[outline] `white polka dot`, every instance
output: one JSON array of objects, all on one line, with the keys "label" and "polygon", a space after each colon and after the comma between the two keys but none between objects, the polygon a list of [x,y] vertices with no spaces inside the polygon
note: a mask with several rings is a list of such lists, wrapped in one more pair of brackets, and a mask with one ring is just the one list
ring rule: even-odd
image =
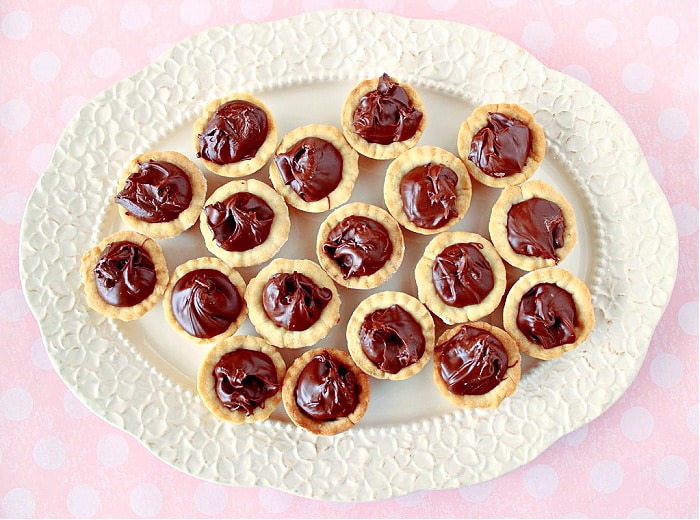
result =
[{"label": "white polka dot", "polygon": [[632,407],[624,412],[621,419],[621,429],[624,436],[631,441],[641,441],[647,439],[653,432],[655,423],[653,416],[646,408],[640,407]]},{"label": "white polka dot", "polygon": [[653,382],[658,386],[662,388],[671,388],[677,385],[681,380],[683,376],[683,367],[679,358],[670,354],[660,354],[650,363],[650,375]]},{"label": "white polka dot", "polygon": [[33,450],[33,460],[38,467],[44,470],[55,470],[61,468],[65,462],[66,454],[65,444],[57,437],[52,435],[48,435],[39,439],[35,444]]},{"label": "white polka dot", "polygon": [[246,20],[258,21],[262,20],[272,12],[273,5],[271,0],[241,0],[240,5],[241,13]]},{"label": "white polka dot", "polygon": [[133,0],[122,5],[120,12],[120,22],[122,27],[131,31],[136,31],[144,28],[151,22],[151,10],[148,4],[140,0]]},{"label": "white polka dot", "polygon": [[52,365],[45,346],[42,339],[38,337],[32,344],[30,348],[30,357],[33,365],[38,368],[42,370],[48,370],[52,369]]},{"label": "white polka dot", "polygon": [[665,47],[673,44],[677,41],[679,34],[679,29],[677,23],[671,17],[664,15],[660,15],[651,19],[647,27],[647,34],[650,40],[656,45]]},{"label": "white polka dot", "polygon": [[642,63],[630,63],[623,69],[622,78],[623,83],[627,90],[635,94],[639,94],[647,92],[652,88],[654,80],[654,71],[652,67]]},{"label": "white polka dot", "polygon": [[66,501],[68,509],[73,516],[77,518],[89,518],[93,517],[98,513],[100,506],[100,499],[96,491],[93,487],[86,485],[77,485],[71,489],[67,497]]},{"label": "white polka dot", "polygon": [[0,105],[0,124],[8,130],[13,131],[18,131],[24,129],[31,119],[31,108],[24,100],[18,99],[10,100]]},{"label": "white polka dot", "polygon": [[437,11],[448,11],[454,8],[457,4],[457,0],[429,0],[428,3],[430,7]]},{"label": "white polka dot", "polygon": [[12,488],[3,496],[2,503],[4,518],[30,518],[34,517],[36,506],[36,498],[32,492],[25,488]]},{"label": "white polka dot", "polygon": [[127,443],[123,436],[118,434],[109,433],[102,436],[98,442],[96,450],[98,459],[103,466],[110,468],[116,467],[122,465],[127,461],[129,454],[129,448]]},{"label": "white polka dot", "polygon": [[678,322],[680,327],[687,335],[698,336],[699,334],[698,318],[699,314],[699,306],[697,301],[690,301],[683,304],[679,310],[678,315]]},{"label": "white polka dot", "polygon": [[682,202],[673,206],[672,210],[676,223],[679,235],[682,236],[687,236],[695,234],[698,229],[698,209],[688,203]]},{"label": "white polka dot", "polygon": [[605,49],[614,45],[617,40],[617,26],[615,22],[611,20],[603,18],[594,18],[587,23],[585,30],[585,38],[593,49]]},{"label": "white polka dot", "polygon": [[664,487],[670,489],[676,489],[686,484],[689,476],[689,467],[685,459],[677,455],[669,455],[660,461],[656,469],[656,474],[658,482]]},{"label": "white polka dot", "polygon": [[69,416],[75,419],[82,419],[91,415],[89,409],[72,394],[68,389],[64,394],[63,405],[64,409]]},{"label": "white polka dot", "polygon": [[557,474],[552,467],[542,464],[535,464],[526,470],[524,477],[524,485],[527,492],[534,498],[546,498],[552,495],[556,490],[558,486],[558,478]]},{"label": "white polka dot", "polygon": [[588,426],[589,425],[585,424],[561,438],[561,443],[568,446],[578,446],[582,444],[586,438],[588,433]]},{"label": "white polka dot", "polygon": [[397,504],[403,507],[407,507],[409,508],[414,507],[424,502],[426,494],[424,491],[416,491],[405,495],[401,496],[394,499]]},{"label": "white polka dot", "polygon": [[678,108],[668,108],[661,112],[658,119],[658,126],[662,134],[669,139],[674,140],[682,139],[687,134],[689,127],[689,122],[688,117],[684,111]]},{"label": "white polka dot", "polygon": [[699,413],[698,404],[695,404],[689,408],[686,419],[688,428],[690,432],[697,436],[698,434]]},{"label": "white polka dot", "polygon": [[0,294],[0,321],[15,323],[24,319],[29,313],[29,309],[21,289],[8,289]]},{"label": "white polka dot", "polygon": [[21,223],[27,200],[26,195],[16,192],[10,192],[0,198],[0,220],[8,224],[17,224]]},{"label": "white polka dot", "polygon": [[86,7],[79,5],[76,5],[69,7],[62,12],[60,20],[60,27],[62,31],[70,35],[80,35],[85,33],[89,28],[92,22],[92,14]]},{"label": "white polka dot", "polygon": [[129,499],[131,510],[140,517],[154,517],[160,510],[162,506],[163,500],[162,494],[160,490],[156,485],[147,483],[137,485],[131,492]]},{"label": "white polka dot", "polygon": [[664,178],[664,167],[660,159],[653,157],[647,157],[647,162],[651,172],[653,176],[658,183],[662,182]]},{"label": "white polka dot", "polygon": [[533,52],[538,53],[544,52],[550,49],[554,43],[555,35],[554,31],[550,25],[542,21],[534,21],[527,24],[523,29],[522,38],[523,43],[527,48]]},{"label": "white polka dot", "polygon": [[68,124],[78,112],[88,101],[85,97],[78,95],[71,95],[64,99],[59,108],[59,115],[62,121],[66,124]]},{"label": "white polka dot", "polygon": [[17,387],[6,389],[0,397],[0,411],[3,417],[11,421],[20,421],[27,418],[31,414],[33,407],[33,399],[30,393],[25,388]]},{"label": "white polka dot", "polygon": [[180,7],[180,17],[186,24],[196,26],[201,25],[209,19],[211,14],[211,8],[209,0],[183,0],[183,1]]},{"label": "white polka dot", "polygon": [[94,75],[99,78],[109,78],[115,75],[121,67],[121,57],[119,53],[116,49],[109,47],[104,47],[96,50],[93,53],[90,60],[90,68]]},{"label": "white polka dot", "polygon": [[25,11],[12,11],[5,16],[2,21],[1,28],[3,35],[10,40],[20,40],[26,38],[32,30],[32,24],[33,26],[31,15]]},{"label": "white polka dot", "polygon": [[199,485],[195,491],[193,496],[194,508],[199,512],[205,515],[212,516],[220,515],[226,507],[228,502],[228,492],[226,487],[221,485],[206,482]]},{"label": "white polka dot", "polygon": [[493,489],[493,485],[492,481],[488,481],[474,485],[460,488],[459,487],[458,492],[461,497],[468,502],[475,503],[480,503],[486,501],[491,496]]},{"label": "white polka dot", "polygon": [[261,488],[259,491],[258,500],[261,506],[268,512],[276,514],[284,513],[292,504],[292,495],[272,488]]},{"label": "white polka dot", "polygon": [[563,72],[571,76],[588,85],[591,85],[592,80],[590,72],[585,67],[576,64],[572,64],[567,66],[562,69],[562,73]]},{"label": "white polka dot", "polygon": [[636,519],[652,519],[657,517],[654,511],[646,507],[639,507],[629,511],[627,518]]},{"label": "white polka dot", "polygon": [[54,150],[54,146],[47,143],[42,143],[35,146],[30,152],[28,162],[29,166],[33,172],[40,175],[45,171],[49,164]]},{"label": "white polka dot", "polygon": [[54,80],[59,74],[61,67],[61,63],[57,55],[52,52],[43,52],[36,55],[32,60],[30,66],[30,71],[32,76],[36,81],[47,82]]},{"label": "white polka dot", "polygon": [[592,469],[590,475],[590,480],[593,487],[600,493],[608,494],[617,491],[621,486],[624,480],[624,471],[622,467],[618,462],[610,460],[605,460],[597,463]]}]

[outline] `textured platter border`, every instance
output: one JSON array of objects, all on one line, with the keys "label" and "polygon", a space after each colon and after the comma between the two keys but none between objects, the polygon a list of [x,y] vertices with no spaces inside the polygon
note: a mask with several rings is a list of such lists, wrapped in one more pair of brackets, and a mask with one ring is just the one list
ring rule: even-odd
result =
[{"label": "textured platter border", "polygon": [[[506,39],[476,28],[447,22],[412,20],[361,10],[331,10],[263,24],[243,24],[212,29],[183,41],[149,67],[103,92],[82,109],[61,137],[53,158],[29,200],[21,229],[20,267],[24,293],[39,324],[50,359],[67,385],[94,413],[134,436],[165,462],[198,478],[239,486],[269,486],[307,497],[347,501],[384,499],[422,489],[440,489],[478,483],[504,474],[532,460],[560,437],[595,418],[612,405],[631,384],[645,356],[654,329],[668,301],[675,279],[678,252],[676,227],[667,202],[650,173],[636,138],[613,108],[599,94],[566,75],[548,69],[521,48]],[[385,70],[424,89],[431,89],[477,104],[515,99],[533,113],[546,132],[548,149],[567,163],[593,222],[596,257],[589,280],[596,314],[596,327],[585,347],[537,367],[535,377],[523,377],[518,392],[493,412],[451,412],[398,425],[358,427],[334,438],[314,437],[280,420],[235,427],[213,419],[192,392],[182,388],[149,363],[113,322],[88,310],[80,288],[78,265],[83,252],[102,239],[106,208],[117,184],[113,172],[120,171],[132,151],[159,141],[194,117],[207,101],[232,90],[265,91],[332,81],[355,81]]]}]

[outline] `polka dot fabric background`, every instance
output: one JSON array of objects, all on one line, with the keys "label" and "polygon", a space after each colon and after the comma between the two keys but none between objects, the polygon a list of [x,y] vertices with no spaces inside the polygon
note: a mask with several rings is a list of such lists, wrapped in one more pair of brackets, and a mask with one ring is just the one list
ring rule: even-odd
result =
[{"label": "polka dot fabric background", "polygon": [[[336,1],[332,0],[266,0],[88,1],[25,2],[4,0],[0,2],[0,225],[0,327],[2,355],[0,386],[0,513],[6,517],[434,517],[698,517],[698,6],[696,1],[506,0],[401,2],[397,0]],[[176,42],[208,27],[245,21],[268,21],[322,8],[360,6],[410,17],[448,20],[480,26],[518,42],[551,68],[568,73],[600,92],[621,114],[637,136],[654,175],[669,200],[678,226],[680,251],[677,285],[637,378],[621,399],[599,418],[565,437],[528,465],[498,479],[475,486],[443,491],[425,491],[377,503],[329,503],[299,498],[277,490],[227,487],[199,481],[162,463],[135,440],[92,415],[68,390],[52,369],[35,322],[23,298],[18,272],[18,241],[23,209],[32,189],[48,163],[61,132],[80,107],[99,92],[147,65]]]}]

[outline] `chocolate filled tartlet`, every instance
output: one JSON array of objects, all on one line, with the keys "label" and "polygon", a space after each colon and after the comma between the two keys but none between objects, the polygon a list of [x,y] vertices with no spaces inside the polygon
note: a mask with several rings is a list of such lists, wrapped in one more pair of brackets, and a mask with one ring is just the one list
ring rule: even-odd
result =
[{"label": "chocolate filled tartlet", "polygon": [[484,322],[473,322],[453,327],[441,335],[435,348],[434,359],[434,380],[440,392],[455,405],[466,408],[497,408],[503,399],[516,391],[521,375],[521,357],[515,342],[508,333],[501,329]]},{"label": "chocolate filled tartlet", "polygon": [[532,176],[544,157],[546,145],[544,133],[541,127],[527,110],[517,104],[495,104],[478,107],[462,124],[458,136],[458,150],[470,173],[477,181],[488,186],[500,188],[520,184]]},{"label": "chocolate filled tartlet", "polygon": [[218,418],[235,423],[248,423],[267,419],[278,406],[282,398],[282,386],[286,371],[286,364],[277,350],[260,338],[251,336],[232,336],[215,344],[207,354],[200,366],[197,379],[197,389],[206,407]]},{"label": "chocolate filled tartlet", "polygon": [[102,314],[125,321],[129,321],[139,318],[151,309],[161,298],[166,288],[169,276],[165,258],[160,247],[152,238],[134,231],[120,231],[109,236],[83,255],[80,270],[85,292],[89,306]]},{"label": "chocolate filled tartlet", "polygon": [[361,420],[367,410],[370,394],[370,386],[368,376],[359,369],[347,352],[330,348],[319,348],[308,351],[298,358],[290,367],[285,378],[282,396],[285,409],[291,420],[297,425],[312,433],[319,435],[335,435],[351,428]]}]

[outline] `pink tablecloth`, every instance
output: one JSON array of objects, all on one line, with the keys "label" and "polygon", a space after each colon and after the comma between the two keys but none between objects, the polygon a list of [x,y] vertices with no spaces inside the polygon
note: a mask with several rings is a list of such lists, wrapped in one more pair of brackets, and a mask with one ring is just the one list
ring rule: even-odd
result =
[{"label": "pink tablecloth", "polygon": [[[241,517],[456,517],[477,516],[554,517],[698,517],[698,7],[696,1],[508,0],[402,2],[393,0],[342,1],[338,0],[242,0],[238,3],[215,0],[182,0],[166,3],[137,0],[36,2],[5,0],[0,5],[0,248],[3,260],[0,271],[0,329],[3,357],[0,384],[0,511],[7,517],[202,517],[213,516]],[[51,368],[36,324],[23,298],[18,273],[19,228],[25,204],[66,124],[84,103],[111,84],[139,70],[175,42],[211,26],[246,21],[265,21],[326,7],[365,7],[411,17],[442,19],[478,25],[516,41],[551,68],[571,74],[600,92],[622,115],[638,138],[652,171],[667,197],[677,222],[680,247],[678,282],[666,311],[654,335],[641,372],[626,394],[598,419],[563,438],[533,462],[501,478],[474,487],[426,492],[370,504],[328,503],[299,498],[273,489],[245,489],[204,483],[165,465],[129,436],[98,419],[79,403]]]}]

